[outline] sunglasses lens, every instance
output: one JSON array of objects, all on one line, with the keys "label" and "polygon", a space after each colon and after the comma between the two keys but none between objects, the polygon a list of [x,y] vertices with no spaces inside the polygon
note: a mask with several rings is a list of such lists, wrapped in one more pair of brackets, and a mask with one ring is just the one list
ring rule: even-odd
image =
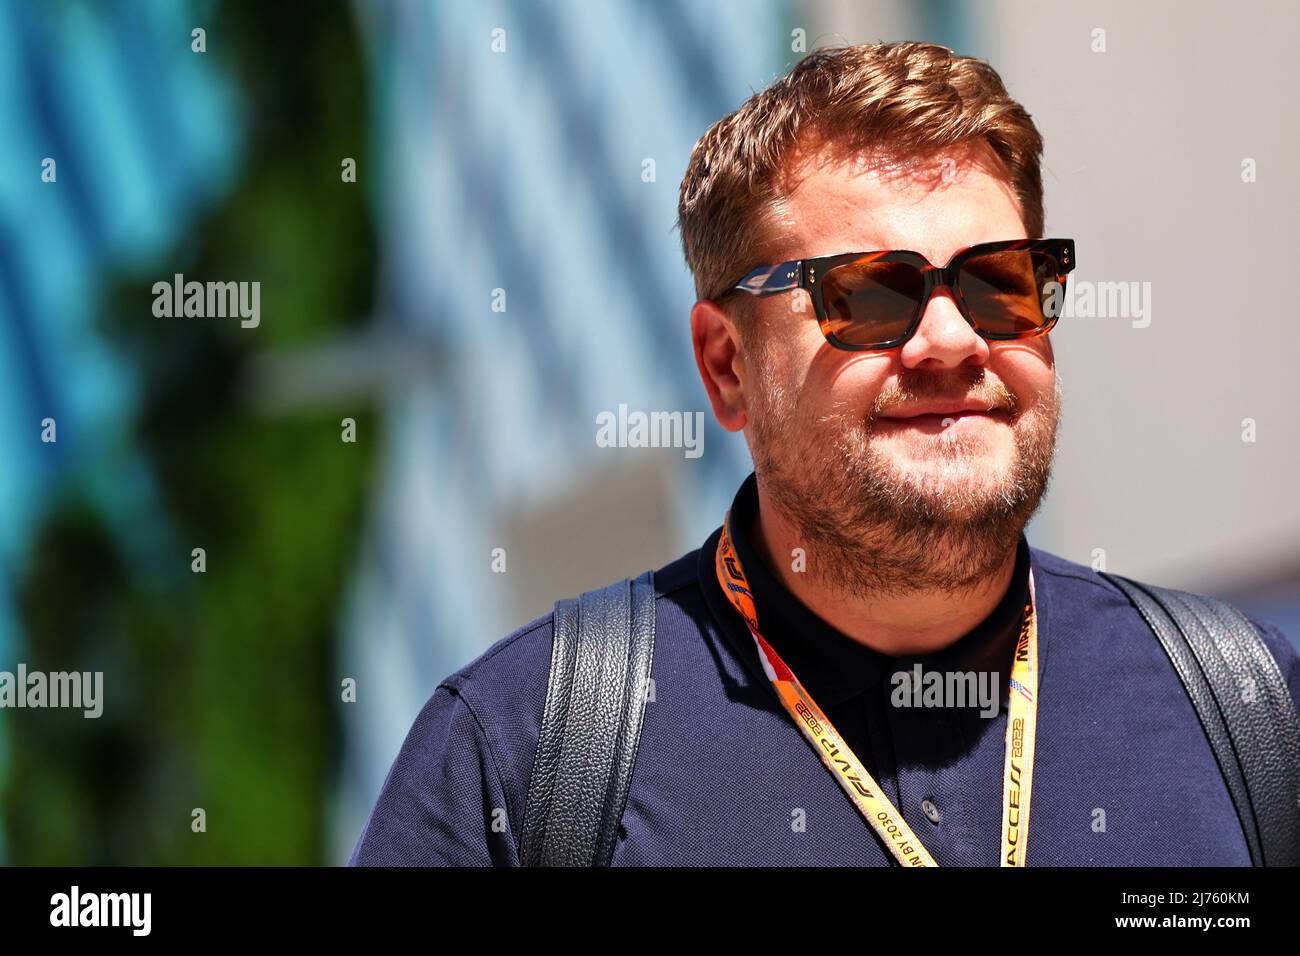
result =
[{"label": "sunglasses lens", "polygon": [[864,347],[878,346],[901,338],[911,324],[923,295],[925,283],[921,271],[910,263],[864,259],[837,267],[826,274],[823,281],[822,295],[828,329],[838,340],[846,345]]},{"label": "sunglasses lens", "polygon": [[1052,252],[1011,250],[978,255],[961,264],[958,280],[960,294],[975,324],[984,332],[1010,338],[1021,336],[1040,328],[1057,315],[1064,287],[1063,271]]}]

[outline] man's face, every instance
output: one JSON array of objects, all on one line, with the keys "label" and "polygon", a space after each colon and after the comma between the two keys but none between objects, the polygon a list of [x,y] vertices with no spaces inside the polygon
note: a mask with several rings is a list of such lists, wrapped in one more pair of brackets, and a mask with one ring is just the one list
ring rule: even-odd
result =
[{"label": "man's face", "polygon": [[[857,595],[878,591],[968,587],[1002,565],[1046,489],[1053,454],[1060,398],[1048,336],[1001,342],[981,339],[960,314],[950,291],[942,288],[931,299],[914,336],[897,350],[857,352],[838,350],[824,340],[805,291],[751,300],[755,320],[741,342],[746,431],[761,486],[807,542],[809,570],[836,589]],[[771,262],[851,251],[897,249],[917,251],[941,267],[957,250],[975,243],[1027,237],[1014,194],[980,153],[965,150],[907,169],[844,159],[796,167],[800,177],[784,211],[785,229],[772,250]],[[892,418],[920,402],[977,399],[993,412],[965,416]]]}]

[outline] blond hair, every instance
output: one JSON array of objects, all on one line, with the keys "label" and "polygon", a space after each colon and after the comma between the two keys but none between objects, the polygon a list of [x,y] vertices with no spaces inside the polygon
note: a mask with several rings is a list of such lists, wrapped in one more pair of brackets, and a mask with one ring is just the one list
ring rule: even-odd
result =
[{"label": "blond hair", "polygon": [[1044,217],[1040,166],[1042,139],[1029,113],[1008,95],[997,72],[983,60],[960,56],[942,46],[914,41],[818,49],[801,60],[789,73],[711,127],[695,146],[680,188],[677,223],[698,299],[718,299],[751,267],[762,263],[765,243],[776,227],[774,216],[783,197],[782,175],[794,154],[815,145],[830,146],[849,155],[863,152],[896,160],[922,159],[952,148],[985,143],[995,153],[1016,196],[1028,237],[1041,237]]}]

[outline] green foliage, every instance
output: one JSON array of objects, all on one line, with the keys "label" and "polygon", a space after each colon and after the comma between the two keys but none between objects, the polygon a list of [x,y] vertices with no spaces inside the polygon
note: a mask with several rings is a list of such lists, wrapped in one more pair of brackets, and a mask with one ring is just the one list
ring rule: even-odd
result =
[{"label": "green foliage", "polygon": [[[11,770],[0,797],[11,862],[19,864],[313,864],[324,861],[325,813],[341,705],[333,654],[338,614],[360,532],[374,451],[375,415],[348,403],[271,416],[245,400],[248,367],[260,352],[306,346],[340,332],[371,311],[374,244],[365,191],[338,178],[343,155],[365,167],[364,74],[349,6],[225,3],[214,11],[208,50],[241,84],[250,122],[244,160],[231,193],[187,232],[190,239],[139,274],[119,277],[105,298],[103,330],[139,376],[140,406],[130,433],[152,475],[147,508],[124,529],[92,489],[104,476],[79,475],[64,488],[38,533],[18,595],[30,669],[104,671],[105,711],[96,721],[74,711],[9,711]],[[261,326],[242,330],[237,320],[154,318],[151,284],[176,272],[191,278],[262,282]],[[341,442],[339,420],[347,415],[358,420],[358,443]],[[191,548],[206,549],[207,573],[191,573]],[[207,833],[191,832],[191,810],[205,809]]]}]

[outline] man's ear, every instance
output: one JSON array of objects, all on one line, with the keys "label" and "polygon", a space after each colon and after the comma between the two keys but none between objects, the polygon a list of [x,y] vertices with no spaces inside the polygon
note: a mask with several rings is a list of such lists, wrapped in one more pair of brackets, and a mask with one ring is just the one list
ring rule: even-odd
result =
[{"label": "man's ear", "polygon": [[724,429],[735,432],[743,429],[747,420],[739,336],[735,325],[717,303],[711,300],[698,300],[691,311],[691,324],[694,349],[698,369],[716,417]]}]

